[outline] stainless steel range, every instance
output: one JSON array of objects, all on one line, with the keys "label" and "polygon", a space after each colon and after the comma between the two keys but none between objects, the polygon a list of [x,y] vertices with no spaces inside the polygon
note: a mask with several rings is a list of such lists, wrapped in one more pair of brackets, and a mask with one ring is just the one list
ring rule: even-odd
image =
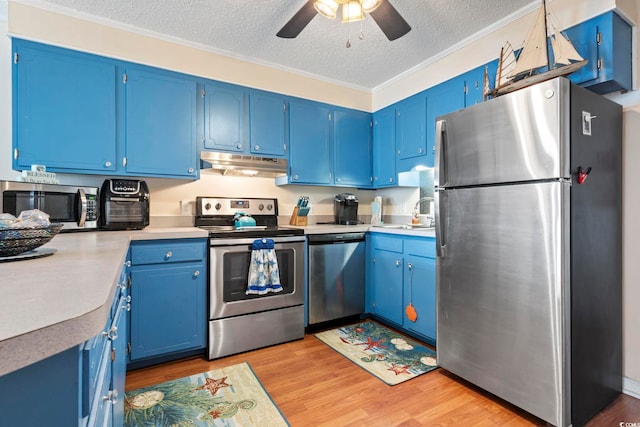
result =
[{"label": "stainless steel range", "polygon": [[[278,227],[277,222],[278,210],[277,199],[202,197],[197,197],[195,225],[209,231],[210,254],[209,263],[209,358],[212,359],[280,343],[303,338],[304,334],[304,312],[305,238],[303,230],[289,227]],[[273,239],[282,291],[263,295],[247,294],[253,242],[264,239]],[[238,211],[252,216],[256,222],[255,226],[234,227],[234,217]]]}]

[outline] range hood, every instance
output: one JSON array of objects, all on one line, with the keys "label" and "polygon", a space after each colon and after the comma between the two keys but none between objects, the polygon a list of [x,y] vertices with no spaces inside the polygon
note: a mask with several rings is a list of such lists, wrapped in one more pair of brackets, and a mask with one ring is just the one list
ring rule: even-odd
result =
[{"label": "range hood", "polygon": [[257,156],[252,156],[205,151],[202,151],[200,157],[202,170],[210,169],[218,172],[223,175],[238,176],[280,177],[287,174],[287,160],[280,158],[275,159]]}]

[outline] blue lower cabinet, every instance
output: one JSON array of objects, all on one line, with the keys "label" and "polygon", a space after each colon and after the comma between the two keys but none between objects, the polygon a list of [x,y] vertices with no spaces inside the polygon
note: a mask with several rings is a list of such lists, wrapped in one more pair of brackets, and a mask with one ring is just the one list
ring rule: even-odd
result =
[{"label": "blue lower cabinet", "polygon": [[79,367],[81,351],[75,346],[67,350],[19,370],[0,377],[0,426],[38,427],[61,427],[76,426],[83,417],[81,409],[82,405],[78,391],[81,380]]},{"label": "blue lower cabinet", "polygon": [[396,324],[401,325],[403,313],[402,307],[403,295],[402,282],[403,284],[403,260],[402,253],[397,253],[377,248],[375,247],[373,261],[373,277],[374,313]]},{"label": "blue lower cabinet", "polygon": [[97,426],[106,427],[122,427],[124,418],[124,388],[126,373],[126,343],[127,302],[126,287],[120,282],[104,330],[90,340],[18,370],[0,377],[0,426],[41,427]]},{"label": "blue lower cabinet", "polygon": [[434,254],[430,253],[431,248],[435,248],[433,239],[422,241],[412,240],[405,242],[404,294],[404,306],[412,304],[417,314],[417,318],[413,322],[405,315],[403,319],[403,327],[408,330],[430,339],[435,342],[436,338],[436,262]]},{"label": "blue lower cabinet", "polygon": [[[131,284],[130,341],[131,346],[130,361],[134,361],[180,354],[185,351],[206,348],[207,319],[206,264],[206,239],[180,239],[172,240],[133,242],[131,249]],[[164,254],[159,259],[153,254]]]},{"label": "blue lower cabinet", "polygon": [[[435,239],[428,237],[401,236],[382,233],[370,233],[368,241],[369,258],[367,280],[367,306],[368,312],[393,325],[417,336],[431,344],[436,343],[436,288],[435,265]],[[404,311],[410,302],[418,313],[415,321],[410,320]]]}]

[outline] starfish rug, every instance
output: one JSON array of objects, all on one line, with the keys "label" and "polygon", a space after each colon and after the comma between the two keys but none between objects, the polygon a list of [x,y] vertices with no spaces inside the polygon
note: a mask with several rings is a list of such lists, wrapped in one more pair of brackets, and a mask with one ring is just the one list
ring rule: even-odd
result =
[{"label": "starfish rug", "polygon": [[355,325],[342,327],[314,334],[317,338],[342,355],[389,385],[395,385],[435,369],[437,367],[436,360],[436,352],[425,346],[377,323],[370,321],[366,321]]},{"label": "starfish rug", "polygon": [[243,363],[198,374],[127,392],[125,396],[125,427],[157,427],[190,426],[199,427],[220,426],[231,427],[252,426],[277,427],[289,425],[247,363]]}]

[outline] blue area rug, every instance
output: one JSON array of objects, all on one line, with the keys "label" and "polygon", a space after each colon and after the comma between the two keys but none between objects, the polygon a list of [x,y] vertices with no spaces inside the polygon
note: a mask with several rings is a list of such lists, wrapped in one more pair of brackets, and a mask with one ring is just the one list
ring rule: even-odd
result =
[{"label": "blue area rug", "polygon": [[356,325],[347,326],[315,334],[315,336],[333,349],[389,385],[395,385],[435,369],[437,367],[436,360],[436,352],[428,347],[372,321],[367,321]]},{"label": "blue area rug", "polygon": [[189,426],[200,427],[221,426],[230,427],[253,426],[280,427],[289,425],[247,363],[243,363],[224,368],[210,371],[127,392],[125,396],[125,427],[162,427]]}]

